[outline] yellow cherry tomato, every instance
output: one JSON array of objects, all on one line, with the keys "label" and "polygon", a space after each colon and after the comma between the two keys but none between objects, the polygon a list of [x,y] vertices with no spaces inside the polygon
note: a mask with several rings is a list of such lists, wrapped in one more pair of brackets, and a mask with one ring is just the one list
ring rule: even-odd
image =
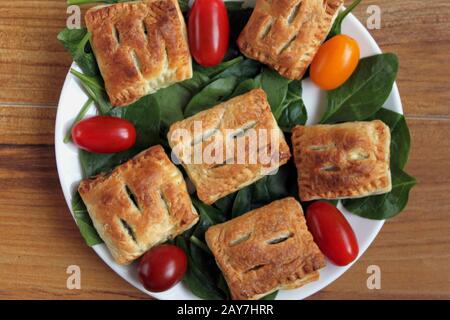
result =
[{"label": "yellow cherry tomato", "polygon": [[337,35],[322,44],[314,58],[310,68],[310,77],[313,82],[323,90],[332,90],[337,88],[347,81],[358,65],[360,52],[358,44],[354,39],[346,35]]}]

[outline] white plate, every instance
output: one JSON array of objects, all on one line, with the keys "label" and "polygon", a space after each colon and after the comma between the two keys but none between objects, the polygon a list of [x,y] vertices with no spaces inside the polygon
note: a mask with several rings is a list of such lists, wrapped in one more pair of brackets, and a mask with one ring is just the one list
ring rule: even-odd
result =
[{"label": "white plate", "polygon": [[[59,177],[66,202],[71,210],[71,203],[72,195],[82,177],[77,148],[72,144],[63,144],[63,138],[70,125],[87,98],[74,76],[68,73],[62,90],[57,113],[55,133],[55,150]],[[129,266],[121,266],[115,263],[104,244],[100,244],[93,247],[94,251],[119,275],[138,289],[158,299],[198,299],[184,285],[180,284],[165,292],[159,293],[152,293],[145,290],[138,280],[135,263]],[[276,299],[303,299],[315,293],[331,283],[352,266],[338,267],[329,262],[325,268],[320,271],[320,280],[306,285],[300,288],[292,290],[281,290]],[[360,256],[365,252],[380,230],[385,221],[374,221],[358,217],[347,212],[344,208],[340,207],[356,234],[360,249]],[[375,41],[361,23],[354,16],[350,15],[344,20],[342,32],[351,36],[358,41],[362,57],[370,56],[382,52]],[[324,111],[325,95],[308,80],[304,80],[303,85],[303,98],[308,110],[309,119],[308,124],[317,123]],[[403,114],[402,106],[397,86],[395,84],[393,90],[384,107]]]}]

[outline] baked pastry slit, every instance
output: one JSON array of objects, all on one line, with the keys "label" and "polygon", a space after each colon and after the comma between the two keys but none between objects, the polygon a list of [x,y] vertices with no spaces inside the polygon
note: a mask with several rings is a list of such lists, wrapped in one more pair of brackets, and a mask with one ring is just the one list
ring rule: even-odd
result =
[{"label": "baked pastry slit", "polygon": [[297,16],[300,10],[302,4],[302,0],[300,0],[291,10],[287,18],[287,22],[288,24],[292,24]]},{"label": "baked pastry slit", "polygon": [[120,219],[120,222],[122,226],[126,232],[134,242],[138,245],[138,244],[135,233],[132,227],[130,226],[126,220],[122,219]]},{"label": "baked pastry slit", "polygon": [[221,224],[210,227],[205,234],[207,244],[214,256],[218,265],[225,277],[233,299],[253,300],[258,299],[276,290],[296,288],[319,278],[319,270],[326,265],[325,258],[313,240],[312,236],[308,230],[301,206],[294,198],[290,197],[276,201]]},{"label": "baked pastry slit", "polygon": [[342,5],[344,0],[257,0],[252,14],[247,24],[241,33],[237,42],[240,49],[244,55],[267,65],[279,72],[283,76],[290,79],[301,79],[314,57],[321,44],[325,40]]},{"label": "baked pastry slit", "polygon": [[131,190],[128,185],[125,185],[125,189],[128,196],[133,204],[136,208],[136,209],[140,211],[140,209],[139,204],[135,195]]},{"label": "baked pastry slit", "polygon": [[279,50],[278,54],[281,54],[291,46],[297,38],[297,34],[296,34],[292,36],[281,49],[282,50]]},{"label": "baked pastry slit", "polygon": [[122,106],[131,104],[143,96],[155,92],[160,89],[192,77],[192,64],[188,44],[185,22],[177,0],[144,0],[97,6],[88,10],[85,17],[87,27],[92,36],[91,42],[105,85],[106,90],[113,106]]},{"label": "baked pastry slit", "polygon": [[294,236],[295,235],[291,232],[287,232],[289,233],[285,233],[271,239],[266,241],[267,244],[278,244],[283,242]]},{"label": "baked pastry slit", "polygon": [[318,199],[334,199],[357,198],[389,192],[392,188],[390,168],[390,130],[381,120],[376,120],[368,122],[352,122],[330,125],[297,126],[292,131],[292,138],[294,158],[298,173],[299,197],[304,201],[310,201]]},{"label": "baked pastry slit", "polygon": [[237,139],[242,137],[246,135],[246,133],[255,128],[257,124],[257,122],[256,121],[252,121],[248,123],[243,125],[241,128],[239,128],[234,132],[230,134],[229,139]]},{"label": "baked pastry slit", "polygon": [[198,214],[193,206],[182,174],[170,160],[161,146],[154,146],[140,153],[132,159],[117,167],[108,174],[104,174],[81,181],[78,189],[94,225],[100,236],[104,240],[114,259],[120,264],[126,264],[130,263],[152,247],[175,237],[193,226],[198,220]]},{"label": "baked pastry slit", "polygon": [[275,170],[280,166],[286,163],[290,157],[290,151],[283,134],[272,114],[265,92],[261,89],[255,89],[247,93],[233,98],[207,110],[198,113],[193,116],[173,124],[170,128],[168,135],[168,140],[174,154],[181,162],[197,190],[197,194],[200,200],[209,204],[252,183]]}]

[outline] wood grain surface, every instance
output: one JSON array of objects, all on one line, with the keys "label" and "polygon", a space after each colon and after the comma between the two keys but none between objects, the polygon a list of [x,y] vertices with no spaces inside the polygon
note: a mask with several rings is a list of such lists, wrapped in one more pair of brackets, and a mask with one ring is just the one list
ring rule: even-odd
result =
[{"label": "wood grain surface", "polygon": [[[64,0],[1,0],[0,5],[0,299],[148,299],[149,297],[135,289],[108,268],[91,249],[85,245],[70,215],[60,188],[54,156],[54,124],[58,99],[71,59],[56,39],[57,32],[65,25],[66,5]],[[366,0],[355,10],[355,14],[364,24],[368,16],[366,11],[369,5],[378,5],[382,11],[382,29],[370,31],[383,50],[398,54],[400,59],[398,83],[412,136],[412,149],[407,171],[418,178],[419,184],[411,193],[409,205],[401,215],[387,222],[373,244],[358,262],[338,280],[309,299],[450,299],[450,168],[450,0]],[[82,290],[68,290],[66,286],[66,268],[70,265],[79,265],[82,271]],[[369,290],[366,285],[369,265],[379,265],[382,271],[381,290]]]}]

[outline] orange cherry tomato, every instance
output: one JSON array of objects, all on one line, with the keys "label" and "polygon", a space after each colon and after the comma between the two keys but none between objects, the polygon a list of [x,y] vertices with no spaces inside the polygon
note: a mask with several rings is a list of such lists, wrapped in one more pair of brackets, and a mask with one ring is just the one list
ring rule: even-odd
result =
[{"label": "orange cherry tomato", "polygon": [[358,64],[360,52],[358,44],[354,39],[346,35],[337,35],[324,43],[319,49],[313,60],[310,70],[310,76],[312,81],[323,90],[332,90],[337,88],[347,81],[355,70]]}]

